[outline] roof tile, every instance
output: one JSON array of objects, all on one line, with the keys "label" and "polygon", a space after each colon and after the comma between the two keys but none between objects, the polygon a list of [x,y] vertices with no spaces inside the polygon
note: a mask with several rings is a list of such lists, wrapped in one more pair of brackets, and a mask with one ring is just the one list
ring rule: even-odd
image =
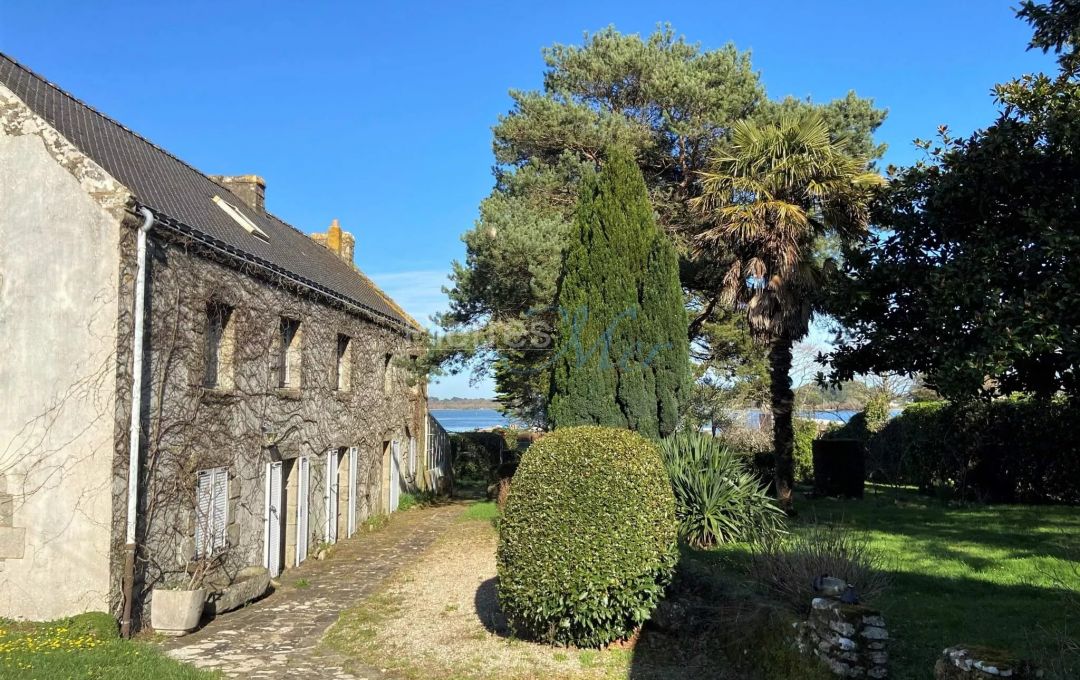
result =
[{"label": "roof tile", "polygon": [[[312,282],[394,323],[415,327],[416,323],[355,268],[290,225],[269,213],[258,214],[230,192],[182,160],[92,108],[0,52],[0,81],[33,111],[118,181],[130,189],[139,203],[237,250],[276,266],[298,277]],[[212,201],[214,195],[223,195],[270,237],[268,243],[247,232]]]}]

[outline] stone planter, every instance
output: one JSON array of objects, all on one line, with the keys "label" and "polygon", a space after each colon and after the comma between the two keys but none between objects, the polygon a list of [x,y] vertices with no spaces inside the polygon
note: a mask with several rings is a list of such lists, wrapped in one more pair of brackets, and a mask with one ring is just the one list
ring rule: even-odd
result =
[{"label": "stone planter", "polygon": [[881,613],[864,605],[844,603],[834,597],[819,597],[813,599],[809,620],[795,624],[796,644],[802,653],[819,658],[827,665],[834,675],[845,678],[869,678],[875,680],[884,680],[888,674],[888,657],[886,647],[889,636]]},{"label": "stone planter", "polygon": [[154,589],[152,594],[151,611],[151,625],[155,632],[170,636],[182,636],[195,629],[200,622],[206,597],[205,589],[187,590]]}]

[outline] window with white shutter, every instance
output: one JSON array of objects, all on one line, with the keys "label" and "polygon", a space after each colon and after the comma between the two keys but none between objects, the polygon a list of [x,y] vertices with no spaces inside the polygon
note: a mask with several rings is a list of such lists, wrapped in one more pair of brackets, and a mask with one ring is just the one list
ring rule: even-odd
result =
[{"label": "window with white shutter", "polygon": [[197,474],[195,535],[196,557],[200,558],[212,556],[226,549],[227,504],[228,506],[228,475],[226,467],[199,470]]}]

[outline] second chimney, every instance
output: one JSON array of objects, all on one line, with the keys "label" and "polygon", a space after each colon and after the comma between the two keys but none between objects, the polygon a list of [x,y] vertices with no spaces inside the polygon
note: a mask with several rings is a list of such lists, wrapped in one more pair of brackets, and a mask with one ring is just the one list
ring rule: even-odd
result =
[{"label": "second chimney", "polygon": [[353,235],[340,227],[339,221],[335,218],[325,233],[314,233],[310,235],[312,239],[336,254],[349,264],[353,265],[355,242]]},{"label": "second chimney", "polygon": [[262,177],[255,175],[246,175],[234,176],[214,175],[209,178],[231,192],[249,207],[260,214],[266,212],[264,203],[265,197],[266,182]]}]

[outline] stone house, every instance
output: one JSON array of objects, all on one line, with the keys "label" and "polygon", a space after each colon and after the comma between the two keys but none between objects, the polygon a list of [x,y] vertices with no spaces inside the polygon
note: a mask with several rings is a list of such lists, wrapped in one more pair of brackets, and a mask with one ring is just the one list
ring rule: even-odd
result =
[{"label": "stone house", "polygon": [[368,516],[395,511],[402,491],[438,490],[449,481],[445,434],[427,412],[425,386],[410,367],[419,350],[420,326],[353,265],[354,238],[334,221],[326,232],[307,236],[264,209],[265,182],[257,176],[207,176],[0,53],[0,442],[0,617],[48,619],[96,609],[110,612],[138,628],[154,586],[204,573],[213,584],[227,584],[242,568],[261,564],[275,574],[297,564],[325,545],[352,534]]}]

